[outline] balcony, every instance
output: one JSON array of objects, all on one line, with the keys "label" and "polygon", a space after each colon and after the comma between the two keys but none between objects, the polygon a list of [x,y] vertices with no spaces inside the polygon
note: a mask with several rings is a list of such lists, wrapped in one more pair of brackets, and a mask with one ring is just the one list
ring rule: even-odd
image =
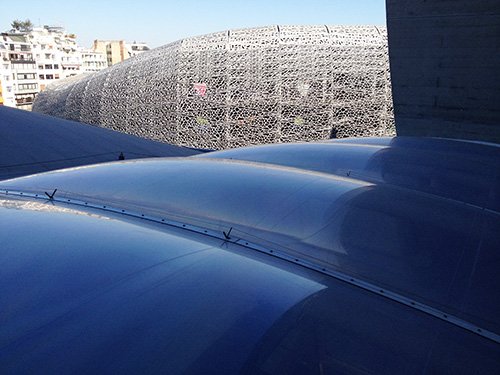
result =
[{"label": "balcony", "polygon": [[35,98],[35,94],[30,94],[32,95],[27,95],[17,96],[17,94],[15,99],[17,107],[18,106],[29,105],[33,104],[34,98]]},{"label": "balcony", "polygon": [[12,64],[35,64],[35,60],[31,57],[19,56],[10,56],[10,60]]}]

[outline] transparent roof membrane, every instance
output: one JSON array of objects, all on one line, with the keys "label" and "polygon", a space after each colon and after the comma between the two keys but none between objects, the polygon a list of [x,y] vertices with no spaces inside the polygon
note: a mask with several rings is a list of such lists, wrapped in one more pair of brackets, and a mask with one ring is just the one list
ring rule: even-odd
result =
[{"label": "transparent roof membrane", "polygon": [[500,261],[497,246],[500,221],[497,212],[436,195],[384,182],[369,182],[358,179],[291,167],[254,162],[223,159],[188,158],[149,160],[112,163],[38,175],[5,182],[0,185],[1,189],[37,192],[42,196],[57,189],[56,196],[63,201],[67,199],[97,203],[108,208],[172,220],[231,235],[229,240],[256,244],[263,249],[284,253],[300,262],[343,273],[437,308],[494,331],[499,332],[500,300],[490,293],[499,289],[496,264]]}]

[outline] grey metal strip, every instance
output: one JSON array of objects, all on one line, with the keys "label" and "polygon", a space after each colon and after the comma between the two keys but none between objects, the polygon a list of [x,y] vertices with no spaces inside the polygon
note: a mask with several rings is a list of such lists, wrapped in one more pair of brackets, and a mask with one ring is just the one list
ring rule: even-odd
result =
[{"label": "grey metal strip", "polygon": [[168,219],[95,203],[84,201],[77,199],[60,198],[56,196],[48,199],[46,193],[34,193],[11,190],[0,190],[0,194],[50,201],[66,204],[79,206],[111,212],[166,225],[208,236],[232,243],[254,250],[303,266],[365,290],[405,305],[413,309],[418,310],[495,342],[500,344],[500,335],[464,320],[456,316],[430,306],[389,290],[351,276],[330,268],[324,267],[308,260],[293,256],[281,250],[271,249],[250,241],[240,238],[232,239],[227,233]]}]

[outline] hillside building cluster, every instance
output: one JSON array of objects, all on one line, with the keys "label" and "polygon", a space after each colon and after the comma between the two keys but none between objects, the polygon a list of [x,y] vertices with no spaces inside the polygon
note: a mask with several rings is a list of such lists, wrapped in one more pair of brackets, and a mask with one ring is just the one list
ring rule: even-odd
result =
[{"label": "hillside building cluster", "polygon": [[97,72],[149,49],[145,43],[133,43],[129,44],[122,41],[109,41],[95,40],[92,48],[84,48],[78,45],[74,34],[67,33],[63,27],[44,26],[34,28],[30,31],[24,32],[12,30],[0,34],[0,105],[4,105],[23,109],[30,110],[37,94],[42,91],[51,83],[61,79],[86,73]]}]

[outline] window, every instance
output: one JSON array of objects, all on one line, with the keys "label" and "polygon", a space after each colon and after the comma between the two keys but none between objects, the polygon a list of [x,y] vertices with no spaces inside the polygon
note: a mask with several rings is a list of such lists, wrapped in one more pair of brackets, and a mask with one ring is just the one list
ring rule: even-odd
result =
[{"label": "window", "polygon": [[58,64],[54,64],[53,67],[55,69],[59,69],[59,68]]},{"label": "window", "polygon": [[59,79],[59,77],[60,79],[59,74],[55,74],[55,79]]},{"label": "window", "polygon": [[52,74],[47,74],[46,77],[46,79],[54,79],[54,75]]},{"label": "window", "polygon": [[42,74],[40,74],[39,77],[40,80],[43,80],[44,79],[44,75]]},{"label": "window", "polygon": [[35,79],[35,74],[33,73],[18,73],[17,76],[18,80],[22,80]]},{"label": "window", "polygon": [[34,98],[34,94],[25,94],[17,95],[16,93],[16,103],[19,105],[26,104],[30,104],[32,103]]},{"label": "window", "polygon": [[52,69],[52,65],[50,64],[45,64],[45,69]]},{"label": "window", "polygon": [[12,68],[16,70],[34,70],[36,69],[36,65],[33,63],[24,63],[26,62],[20,63],[16,62],[12,62]]},{"label": "window", "polygon": [[41,70],[43,70],[43,65],[38,65],[38,69]]},{"label": "window", "polygon": [[38,86],[38,84],[36,83],[30,83],[26,84],[19,84],[18,87],[19,90],[36,90]]}]

